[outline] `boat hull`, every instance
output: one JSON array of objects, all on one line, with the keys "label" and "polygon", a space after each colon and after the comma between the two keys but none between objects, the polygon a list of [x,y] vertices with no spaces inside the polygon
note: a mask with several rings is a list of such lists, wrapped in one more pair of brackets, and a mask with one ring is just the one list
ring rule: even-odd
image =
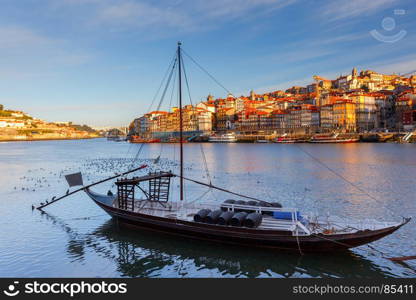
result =
[{"label": "boat hull", "polygon": [[225,139],[217,138],[219,139],[213,138],[208,140],[208,142],[213,143],[233,143],[237,142],[237,139]]},{"label": "boat hull", "polygon": [[308,142],[310,143],[355,143],[359,141],[359,139],[333,139],[323,140],[325,139],[319,140],[313,140],[313,139]]},{"label": "boat hull", "polygon": [[390,227],[378,230],[370,231],[371,230],[347,234],[325,235],[293,236],[291,232],[274,230],[263,230],[240,227],[223,226],[192,222],[172,218],[153,216],[125,210],[113,207],[96,200],[90,195],[94,202],[110,215],[117,220],[120,225],[124,225],[134,229],[149,230],[167,234],[219,243],[289,251],[293,251],[314,252],[340,251],[355,247],[372,242],[392,233],[401,227],[404,223],[399,226]]},{"label": "boat hull", "polygon": [[380,134],[374,134],[370,135],[362,135],[360,139],[361,142],[376,143],[381,143],[386,142],[390,139],[393,138],[393,134],[384,135]]}]

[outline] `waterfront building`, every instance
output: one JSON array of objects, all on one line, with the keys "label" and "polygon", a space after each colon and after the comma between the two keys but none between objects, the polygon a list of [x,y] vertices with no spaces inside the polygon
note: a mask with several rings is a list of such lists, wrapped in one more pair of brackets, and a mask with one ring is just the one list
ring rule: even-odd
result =
[{"label": "waterfront building", "polygon": [[241,132],[248,132],[257,131],[259,127],[259,120],[258,116],[257,111],[256,109],[245,109],[245,110],[239,113],[238,113],[237,117],[236,126],[236,130],[240,131]]},{"label": "waterfront building", "polygon": [[320,107],[320,123],[321,131],[324,132],[331,132],[334,127],[333,110],[333,104],[326,104]]},{"label": "waterfront building", "polygon": [[333,120],[334,128],[340,131],[345,132],[356,132],[356,116],[355,103],[350,99],[341,99],[336,101],[333,105]]},{"label": "waterfront building", "polygon": [[271,114],[268,112],[262,110],[258,110],[257,109],[256,114],[258,118],[258,126],[257,130],[266,131],[270,131],[272,128],[272,121]]},{"label": "waterfront building", "polygon": [[319,117],[320,119],[319,112],[319,111],[316,106],[308,104],[305,104],[301,105],[301,113],[300,111],[301,116],[300,125],[303,129],[305,134],[313,133],[317,132],[318,129],[320,124]]},{"label": "waterfront building", "polygon": [[285,133],[286,126],[285,119],[285,115],[287,115],[287,112],[283,110],[275,110],[271,112],[271,129],[274,130],[275,130],[280,133]]},{"label": "waterfront building", "polygon": [[213,114],[211,111],[199,108],[197,110],[197,126],[199,131],[206,132],[211,132],[213,128],[212,129],[213,119]]},{"label": "waterfront building", "polygon": [[405,130],[407,131],[416,129],[416,94],[410,93],[404,93],[397,98],[396,103],[396,128],[399,130]]},{"label": "waterfront building", "polygon": [[[416,76],[407,77],[396,75],[387,75],[368,70],[358,71],[355,67],[350,74],[339,76],[335,81],[318,76],[313,76],[315,82],[304,87],[300,86],[294,86],[284,91],[280,90],[262,94],[251,91],[248,96],[233,97],[230,93],[227,97],[214,99],[212,94],[195,106],[188,105],[183,108],[184,131],[194,132],[227,131],[232,130],[269,132],[286,130],[291,133],[299,133],[330,132],[334,130],[348,132],[361,132],[371,130],[375,128],[398,129],[411,128],[415,119],[413,113],[413,99],[410,106],[405,98],[412,98],[409,94],[415,94]],[[153,112],[146,114],[144,118],[135,119],[132,126],[140,135],[152,132],[174,132],[179,130],[179,109],[175,108],[170,112]]]},{"label": "waterfront building", "polygon": [[376,122],[377,110],[376,106],[375,97],[369,94],[352,94],[347,97],[355,103],[356,115],[356,123],[357,121],[356,127],[359,132],[368,131],[374,129],[376,126]]},{"label": "waterfront building", "polygon": [[376,110],[376,128],[390,129],[394,129],[396,121],[395,118],[395,98],[392,92],[383,91],[383,93],[379,92],[373,94],[375,98]]},{"label": "waterfront building", "polygon": [[217,131],[223,131],[236,129],[234,125],[236,120],[236,116],[235,109],[231,108],[222,108],[216,110],[216,120],[215,118],[216,123],[215,127]]},{"label": "waterfront building", "polygon": [[288,114],[285,115],[286,119],[285,118],[285,123],[287,126],[287,130],[291,133],[300,133],[302,132],[301,127],[301,118],[302,112],[301,107],[302,106],[299,105],[291,107],[288,111]]}]

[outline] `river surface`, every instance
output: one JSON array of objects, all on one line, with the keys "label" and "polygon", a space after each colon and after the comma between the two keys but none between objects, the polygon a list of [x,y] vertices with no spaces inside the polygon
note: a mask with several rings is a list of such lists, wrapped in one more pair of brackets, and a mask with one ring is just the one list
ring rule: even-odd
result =
[{"label": "river surface", "polygon": [[[132,231],[121,228],[83,193],[77,193],[46,208],[44,215],[30,207],[64,194],[68,189],[63,175],[81,170],[86,184],[145,162],[150,164],[150,169],[177,170],[178,146],[173,144],[149,144],[142,147],[139,157],[135,161],[140,145],[96,139],[85,140],[0,143],[0,277],[343,277],[375,278],[380,277],[416,277],[416,264],[410,260],[407,264],[398,264],[385,259],[382,254],[364,246],[339,254],[315,254],[283,253],[267,250],[247,249],[185,239],[178,239],[152,233]],[[356,219],[400,220],[402,216],[416,216],[416,144],[347,144],[343,145],[283,144],[193,144],[185,144],[186,176],[205,181],[209,175],[215,185],[263,199],[281,202],[284,206],[297,207],[301,210]],[[375,248],[392,256],[416,255],[416,226],[414,220],[390,236],[371,244]],[[186,201],[223,201],[231,196],[188,183],[186,187]],[[95,191],[106,193],[109,189],[116,190],[110,182],[94,187]],[[156,166],[152,163],[159,154],[161,158]],[[172,196],[177,197],[177,182]],[[205,172],[204,155],[209,172]]]}]

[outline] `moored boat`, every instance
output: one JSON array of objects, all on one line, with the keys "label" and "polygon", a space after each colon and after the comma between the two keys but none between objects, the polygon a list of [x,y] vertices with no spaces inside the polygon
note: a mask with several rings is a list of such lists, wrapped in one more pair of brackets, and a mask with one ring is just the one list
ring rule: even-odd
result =
[{"label": "moored boat", "polygon": [[157,143],[161,142],[161,140],[156,138],[143,138],[136,136],[132,136],[130,139],[130,143]]},{"label": "moored boat", "polygon": [[388,140],[393,138],[394,135],[392,134],[386,134],[374,133],[376,134],[362,135],[360,137],[360,141],[363,142],[371,142],[380,143],[388,141]]},{"label": "moored boat", "polygon": [[339,137],[339,134],[335,134],[331,136],[325,135],[316,135],[311,138],[308,142],[311,143],[354,143],[359,141],[359,139],[358,138],[350,137]]},{"label": "moored boat", "polygon": [[235,133],[229,132],[231,133],[217,134],[211,135],[208,140],[209,142],[220,143],[230,143],[237,142],[237,139]]},{"label": "moored boat", "polygon": [[[158,189],[146,191],[144,198],[136,198],[124,192],[145,181],[170,183],[170,178],[176,176],[171,173],[148,174],[142,177],[128,178],[117,181],[118,192],[116,196],[100,195],[87,188],[85,192],[95,203],[110,215],[121,223],[131,227],[161,232],[173,235],[229,244],[284,250],[311,252],[322,252],[344,250],[372,242],[392,233],[410,221],[410,217],[399,222],[357,221],[348,221],[333,217],[321,218],[306,214],[301,214],[296,208],[288,208],[276,207],[269,203],[254,201],[230,201],[218,204],[212,203],[193,203],[169,202],[167,197],[157,197]],[[257,217],[258,223],[249,220],[249,216]],[[237,220],[233,224],[233,217]]]},{"label": "moored boat", "polygon": [[261,139],[257,139],[259,140],[255,140],[255,143],[269,143],[269,140]]},{"label": "moored boat", "polygon": [[299,137],[294,137],[280,136],[282,137],[277,137],[274,141],[274,143],[290,144],[293,143],[303,143],[307,142],[307,140],[303,138]]},{"label": "moored boat", "polygon": [[297,139],[296,138],[288,137],[279,137],[277,138],[276,138],[274,142],[277,143],[296,143],[297,141]]}]

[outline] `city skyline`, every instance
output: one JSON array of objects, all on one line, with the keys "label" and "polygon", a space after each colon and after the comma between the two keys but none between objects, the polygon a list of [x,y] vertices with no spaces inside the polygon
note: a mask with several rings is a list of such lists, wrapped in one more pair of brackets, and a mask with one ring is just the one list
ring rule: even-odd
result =
[{"label": "city skyline", "polygon": [[[411,1],[382,0],[372,4],[362,0],[325,2],[287,1],[215,1],[171,2],[94,0],[28,1],[23,4],[5,0],[2,5],[0,28],[2,66],[0,70],[2,94],[0,100],[6,107],[22,110],[48,121],[69,121],[96,126],[122,126],[146,112],[175,49],[177,39],[183,41],[184,48],[237,96],[253,91],[262,92],[289,88],[294,85],[304,86],[313,82],[312,75],[334,78],[347,73],[354,67],[374,70],[383,73],[404,73],[416,70],[416,55],[411,53],[415,43],[414,34],[415,22],[412,18]],[[225,92],[201,74],[192,71],[191,90],[194,101],[199,102],[209,93],[219,97],[226,96]],[[394,40],[383,40],[372,34],[375,29],[383,37],[392,37],[401,32],[405,34]]]}]

